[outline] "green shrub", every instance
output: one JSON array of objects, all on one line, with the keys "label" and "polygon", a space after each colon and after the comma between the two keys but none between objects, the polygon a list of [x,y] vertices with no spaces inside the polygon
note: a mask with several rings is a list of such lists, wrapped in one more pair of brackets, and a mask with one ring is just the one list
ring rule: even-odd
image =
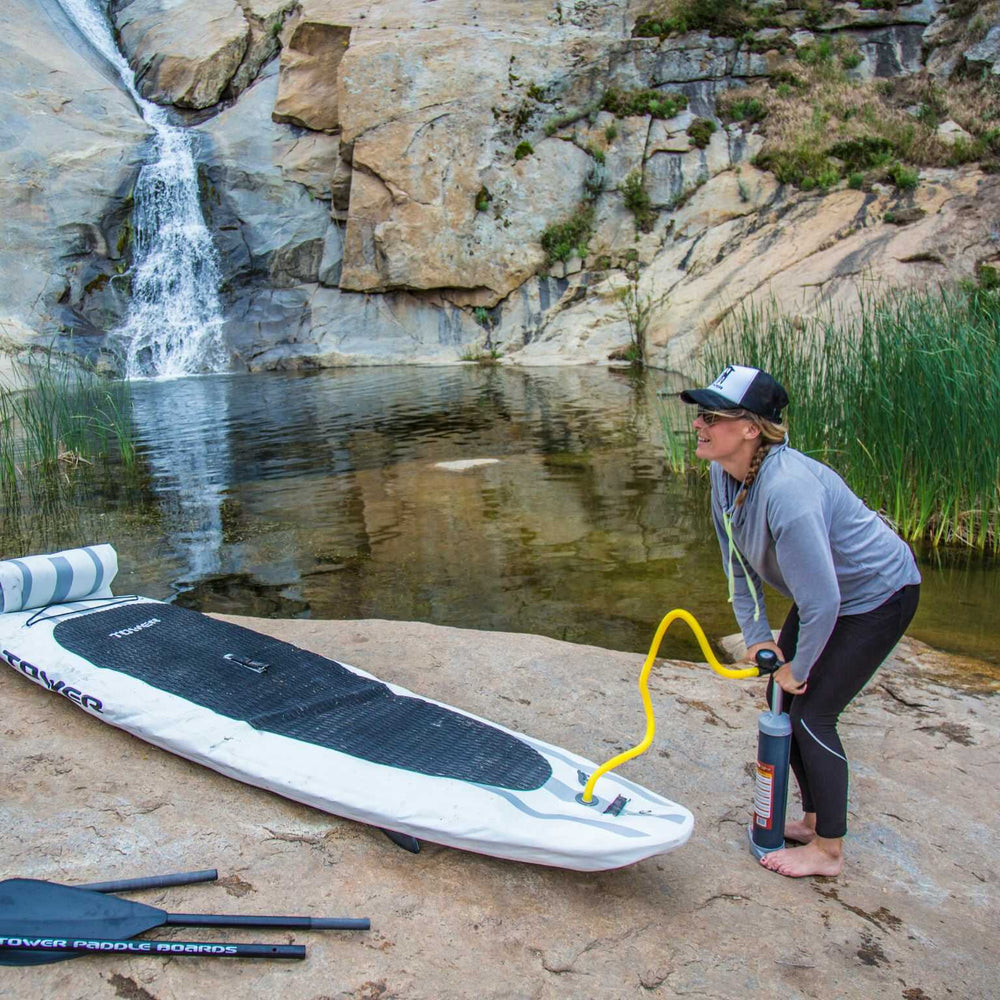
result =
[{"label": "green shrub", "polygon": [[814,143],[804,139],[796,146],[790,149],[765,152],[755,158],[755,164],[762,169],[771,171],[780,182],[793,184],[805,190],[812,190],[818,185],[817,179],[828,177],[831,169],[836,170],[836,166],[831,163],[825,151]]},{"label": "green shrub", "polygon": [[608,143],[612,143],[617,137],[619,133],[617,126],[613,121],[605,127],[604,134],[605,138]]},{"label": "green shrub", "polygon": [[616,88],[610,88],[605,92],[599,107],[619,117],[647,115],[657,118],[672,118],[687,107],[687,97],[680,93],[669,93],[652,89],[644,89],[629,91],[623,91]]},{"label": "green shrub", "polygon": [[852,189],[859,190],[863,187],[865,178],[863,173],[859,172],[854,172],[850,174],[848,181],[848,186]]},{"label": "green shrub", "polygon": [[803,20],[803,25],[811,30],[819,30],[829,18],[832,12],[832,5],[826,0],[806,0],[802,5],[804,13]]},{"label": "green shrub", "polygon": [[877,168],[891,161],[896,152],[893,142],[881,136],[866,136],[835,143],[829,150],[828,154],[844,161],[845,169],[849,172]]},{"label": "green shrub", "polygon": [[769,84],[773,86],[785,84],[796,90],[802,90],[807,88],[808,84],[804,79],[787,67],[775,70],[770,76],[768,80]]},{"label": "green shrub", "polygon": [[751,124],[757,123],[764,120],[768,113],[766,105],[757,97],[737,97],[718,101],[717,109],[721,118],[729,122],[745,122]]},{"label": "green shrub", "polygon": [[710,119],[698,118],[687,128],[687,134],[695,146],[701,149],[706,148],[709,144],[712,135],[716,131],[717,127],[714,121]]},{"label": "green shrub", "polygon": [[796,53],[796,58],[805,65],[813,66],[830,62],[834,55],[834,46],[832,40],[826,36],[817,41],[801,46]]},{"label": "green shrub", "polygon": [[674,0],[669,14],[652,14],[639,17],[632,33],[635,37],[665,37],[671,34],[707,29],[711,34],[733,37],[741,36],[753,23],[747,11],[747,4],[741,0]]},{"label": "green shrub", "polygon": [[567,260],[575,254],[581,257],[585,256],[588,242],[592,234],[594,215],[592,206],[581,206],[571,218],[563,222],[550,225],[542,234],[540,242],[547,255],[548,264]]},{"label": "green shrub", "polygon": [[485,212],[489,204],[492,200],[492,196],[484,184],[476,194],[475,201],[475,207],[477,212]]},{"label": "green shrub", "polygon": [[919,182],[919,172],[915,169],[907,167],[897,162],[891,165],[887,171],[887,177],[899,190],[906,191],[916,188]]},{"label": "green shrub", "polygon": [[995,267],[990,265],[982,264],[977,267],[977,279],[979,287],[985,291],[994,291],[1000,288],[1000,271]]},{"label": "green shrub", "polygon": [[620,190],[626,207],[634,216],[637,229],[643,232],[651,231],[655,222],[656,214],[651,205],[651,199],[645,187],[641,172],[637,170],[631,172],[622,183]]},{"label": "green shrub", "polygon": [[520,160],[534,153],[534,149],[529,141],[525,140],[519,143],[516,148],[514,154],[515,160]]},{"label": "green shrub", "polygon": [[593,161],[584,181],[584,196],[587,201],[594,201],[604,191],[607,182],[608,171],[602,159]]}]

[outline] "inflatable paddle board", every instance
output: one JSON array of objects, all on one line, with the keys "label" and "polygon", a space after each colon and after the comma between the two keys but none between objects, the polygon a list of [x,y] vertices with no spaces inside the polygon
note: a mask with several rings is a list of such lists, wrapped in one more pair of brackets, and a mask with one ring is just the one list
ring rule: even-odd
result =
[{"label": "inflatable paddle board", "polygon": [[89,713],[148,742],[234,778],[343,817],[432,842],[497,857],[580,870],[603,870],[627,865],[683,845],[692,833],[693,818],[685,808],[613,773],[599,779],[592,802],[582,802],[581,791],[596,765],[587,759],[380,680],[365,671],[230,623],[148,598],[110,594],[118,560],[111,545],[0,562],[0,655],[10,667]]}]

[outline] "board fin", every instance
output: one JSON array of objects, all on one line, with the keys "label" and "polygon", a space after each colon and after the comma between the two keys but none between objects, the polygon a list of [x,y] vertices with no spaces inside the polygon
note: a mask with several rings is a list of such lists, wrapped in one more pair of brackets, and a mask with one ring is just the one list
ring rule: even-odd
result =
[{"label": "board fin", "polygon": [[381,828],[383,833],[395,844],[411,853],[416,854],[420,852],[420,843],[415,837],[387,829]]}]

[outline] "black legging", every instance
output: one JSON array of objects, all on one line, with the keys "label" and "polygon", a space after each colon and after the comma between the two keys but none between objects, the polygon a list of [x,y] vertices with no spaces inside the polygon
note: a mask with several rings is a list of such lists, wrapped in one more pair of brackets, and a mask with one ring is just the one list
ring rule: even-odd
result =
[{"label": "black legging", "polygon": [[[816,834],[828,838],[844,837],[847,829],[848,763],[836,728],[840,714],[870,679],[902,635],[914,616],[919,599],[919,585],[908,585],[899,590],[880,606],[868,612],[839,617],[825,647],[810,671],[806,690],[802,695],[783,695],[783,707],[789,714],[793,728],[790,761],[801,791],[804,812],[816,814]],[[792,605],[777,641],[787,662],[793,659],[796,651],[800,624],[797,605]],[[767,689],[768,703],[771,698],[773,679]]]}]

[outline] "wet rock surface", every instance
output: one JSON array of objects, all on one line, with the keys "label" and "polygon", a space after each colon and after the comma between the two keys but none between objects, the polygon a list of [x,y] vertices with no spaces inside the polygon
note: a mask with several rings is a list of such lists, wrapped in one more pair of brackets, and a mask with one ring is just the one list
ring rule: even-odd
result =
[{"label": "wet rock surface", "polygon": [[[306,962],[91,957],[55,965],[4,970],[0,997],[149,998],[250,995],[301,1000],[458,1000],[464,998],[658,997],[983,998],[997,995],[994,930],[997,907],[997,683],[985,666],[956,660],[907,639],[843,717],[841,731],[853,768],[847,865],[839,879],[786,880],[761,870],[746,849],[746,829],[762,682],[724,681],[699,664],[659,661],[651,685],[659,729],[652,750],[626,766],[628,775],[690,807],[697,819],[693,840],[673,853],[618,871],[584,874],[496,860],[425,843],[416,857],[395,847],[379,832],[232,781],[112,729],[7,669],[0,673],[5,749],[0,765],[3,874],[71,882],[218,867],[218,883],[136,894],[132,897],[173,912],[297,913],[370,916],[371,932],[251,932],[160,928],[157,937],[306,943]],[[644,725],[635,683],[643,657],[534,636],[459,630],[403,621],[232,620],[369,670],[379,677],[601,760],[638,742]]]}]

